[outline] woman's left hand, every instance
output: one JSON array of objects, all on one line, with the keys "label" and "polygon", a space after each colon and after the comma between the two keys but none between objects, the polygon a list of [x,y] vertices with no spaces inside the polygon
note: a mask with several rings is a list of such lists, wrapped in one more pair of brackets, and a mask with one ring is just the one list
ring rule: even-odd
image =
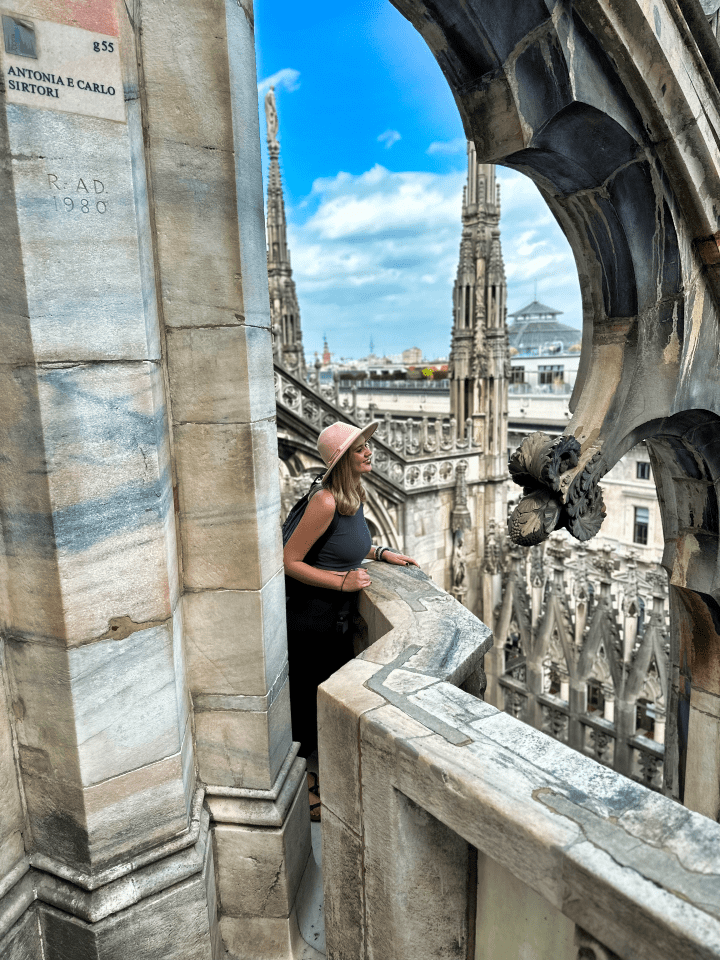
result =
[{"label": "woman's left hand", "polygon": [[408,556],[387,550],[383,552],[381,559],[382,561],[398,565],[409,565],[420,566],[415,560]]}]

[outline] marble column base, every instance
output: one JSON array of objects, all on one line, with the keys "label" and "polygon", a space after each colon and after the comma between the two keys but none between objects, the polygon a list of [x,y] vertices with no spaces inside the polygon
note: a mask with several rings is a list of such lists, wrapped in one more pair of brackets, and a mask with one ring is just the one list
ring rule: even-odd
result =
[{"label": "marble column base", "polygon": [[32,857],[16,866],[5,894],[0,899],[0,955],[6,960],[57,960],[119,960],[131,957],[135,960],[218,960],[223,954],[218,928],[213,850],[209,830],[209,813],[201,808],[202,794],[197,794],[192,830],[151,862],[127,864],[128,870],[101,886],[89,889],[64,876],[49,872],[50,858],[43,858],[43,870]]},{"label": "marble column base", "polygon": [[306,945],[298,929],[296,898],[311,854],[311,836],[304,759],[297,757],[299,744],[295,743],[271,789],[266,791],[249,789],[207,786],[205,804],[211,813],[218,888],[220,933],[227,957],[237,960],[296,960],[318,954]]}]

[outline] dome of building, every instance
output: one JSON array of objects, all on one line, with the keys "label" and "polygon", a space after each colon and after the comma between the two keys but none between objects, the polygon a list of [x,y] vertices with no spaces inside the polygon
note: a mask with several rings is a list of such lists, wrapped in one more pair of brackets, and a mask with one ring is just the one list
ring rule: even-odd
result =
[{"label": "dome of building", "polygon": [[507,328],[509,345],[521,353],[558,353],[567,352],[571,346],[577,344],[581,337],[581,331],[562,323],[556,319],[562,312],[534,300],[524,308],[507,316],[513,321]]}]

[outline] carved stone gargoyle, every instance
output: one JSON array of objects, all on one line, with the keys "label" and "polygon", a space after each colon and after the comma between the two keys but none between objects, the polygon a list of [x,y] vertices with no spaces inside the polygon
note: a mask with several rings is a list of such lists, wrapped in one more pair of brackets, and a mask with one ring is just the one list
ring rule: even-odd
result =
[{"label": "carved stone gargoyle", "polygon": [[553,530],[565,527],[577,540],[586,541],[597,533],[606,514],[601,490],[597,483],[608,469],[600,452],[590,453],[583,468],[577,471],[581,454],[581,445],[575,437],[564,435],[554,439],[539,431],[526,437],[510,458],[509,469],[513,481],[523,487],[524,496],[513,512],[508,522],[509,535],[514,542],[522,546],[532,546],[545,540]]}]

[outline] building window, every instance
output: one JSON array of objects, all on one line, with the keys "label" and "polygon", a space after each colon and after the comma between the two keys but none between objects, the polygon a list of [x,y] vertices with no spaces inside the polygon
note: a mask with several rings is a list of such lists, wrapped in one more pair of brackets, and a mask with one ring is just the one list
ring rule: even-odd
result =
[{"label": "building window", "polygon": [[602,684],[598,681],[592,680],[587,683],[587,711],[603,713],[605,700],[602,688]]},{"label": "building window", "polygon": [[525,367],[512,367],[511,377],[510,384],[521,384],[525,383]]},{"label": "building window", "polygon": [[647,545],[648,541],[649,515],[649,509],[645,507],[634,507],[634,519],[633,542],[642,545]]},{"label": "building window", "polygon": [[539,381],[539,385],[548,385],[564,383],[564,369],[563,365],[538,365]]},{"label": "building window", "polygon": [[650,480],[650,463],[646,461],[637,461],[637,471],[636,473],[637,479],[646,480]]}]

